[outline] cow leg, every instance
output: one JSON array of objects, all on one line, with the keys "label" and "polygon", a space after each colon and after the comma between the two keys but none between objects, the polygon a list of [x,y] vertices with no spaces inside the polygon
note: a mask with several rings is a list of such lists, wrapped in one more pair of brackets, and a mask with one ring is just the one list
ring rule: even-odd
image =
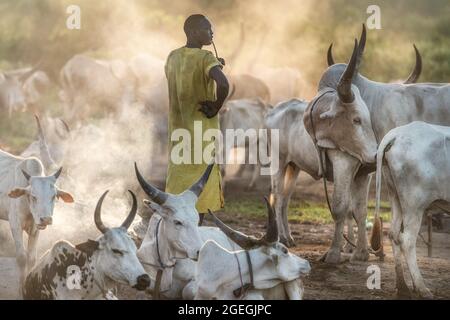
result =
[{"label": "cow leg", "polygon": [[301,279],[297,279],[292,281],[284,283],[284,288],[286,293],[289,300],[301,300],[303,299],[304,289]]},{"label": "cow leg", "polygon": [[332,216],[335,223],[335,228],[334,235],[331,246],[326,255],[325,259],[325,263],[336,264],[341,261],[341,245],[343,238],[343,231],[346,217],[348,216],[351,200],[351,193],[354,173],[359,168],[359,163],[357,159],[338,151],[330,150],[327,153],[333,165],[334,192],[333,193],[331,202]]},{"label": "cow leg", "polygon": [[289,247],[295,246],[295,242],[291,234],[291,233],[288,221],[288,208],[290,199],[295,187],[296,181],[298,176],[300,172],[300,168],[295,165],[291,163],[287,166],[285,175],[283,192],[282,211],[283,224],[284,224],[287,236],[288,244]]},{"label": "cow leg", "polygon": [[403,227],[403,215],[401,205],[390,172],[389,168],[383,168],[383,175],[386,181],[386,184],[388,188],[388,192],[391,205],[392,216],[391,229],[389,236],[391,241],[394,258],[396,275],[396,281],[397,295],[400,297],[411,297],[410,291],[405,281],[403,268],[402,263],[402,255],[400,243],[402,242],[401,234]]},{"label": "cow leg", "polygon": [[417,264],[416,247],[416,243],[424,211],[410,208],[405,208],[404,225],[404,231],[402,235],[401,248],[404,255],[412,278],[414,289],[422,298],[430,299],[433,298],[431,291],[427,288]]},{"label": "cow leg", "polygon": [[20,223],[17,219],[11,220],[10,218],[10,223],[12,234],[14,241],[16,252],[16,260],[18,265],[19,273],[19,293],[20,297],[23,297],[22,291],[22,287],[25,281],[26,273],[27,259],[27,255],[24,247],[23,240],[23,231]]},{"label": "cow leg", "polygon": [[288,238],[283,222],[282,206],[284,199],[284,195],[283,191],[285,175],[287,168],[288,164],[284,164],[286,163],[280,159],[280,168],[276,174],[271,176],[271,189],[272,193],[271,196],[276,215],[277,224],[279,233],[280,241],[286,245],[288,244]]},{"label": "cow leg", "polygon": [[253,189],[255,186],[256,180],[258,179],[260,171],[260,165],[258,162],[257,164],[253,165],[252,174],[251,180],[248,186],[249,189]]},{"label": "cow leg", "polygon": [[37,243],[39,235],[39,230],[37,230],[34,226],[32,229],[29,233],[27,250],[28,254],[27,261],[27,271],[28,273],[35,264],[37,259]]},{"label": "cow leg", "polygon": [[[355,239],[353,227],[353,217],[351,216],[346,218],[347,234],[347,238],[353,243],[355,243]],[[343,248],[343,252],[346,253],[352,253],[354,248],[350,243],[346,241]]]},{"label": "cow leg", "polygon": [[352,187],[353,190],[352,195],[353,195],[352,204],[353,209],[352,211],[357,224],[358,230],[358,234],[357,239],[356,248],[351,258],[351,261],[367,261],[369,257],[367,238],[366,228],[367,210],[367,205],[368,191],[370,179],[368,175],[363,175],[359,176],[356,176],[353,182]]}]

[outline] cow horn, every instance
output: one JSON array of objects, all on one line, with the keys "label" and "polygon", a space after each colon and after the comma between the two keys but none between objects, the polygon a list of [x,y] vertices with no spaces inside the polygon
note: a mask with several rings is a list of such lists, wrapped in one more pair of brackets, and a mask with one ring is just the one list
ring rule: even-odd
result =
[{"label": "cow horn", "polygon": [[357,71],[358,41],[355,39],[354,49],[350,60],[346,68],[339,81],[337,88],[338,95],[340,100],[345,103],[350,103],[354,101],[354,95],[352,91],[351,86],[354,75]]},{"label": "cow horn", "polygon": [[150,198],[151,200],[160,205],[164,204],[169,196],[167,194],[159,190],[146,181],[140,173],[135,162],[135,170],[138,181],[142,188],[145,192]]},{"label": "cow horn", "polygon": [[66,121],[61,118],[58,118],[63,125],[65,129],[69,134],[71,130],[70,129],[70,128],[66,122]]},{"label": "cow horn", "polygon": [[211,215],[217,227],[224,233],[233,241],[237,244],[244,249],[248,250],[257,247],[261,245],[263,241],[254,237],[246,235],[238,231],[234,230],[225,224],[219,219],[208,209],[208,211]]},{"label": "cow horn", "polygon": [[94,214],[94,220],[95,224],[99,231],[100,231],[103,233],[104,233],[109,229],[107,228],[106,228],[101,219],[101,207],[104,199],[109,191],[110,190],[108,190],[104,192],[104,193],[100,198],[97,203]]},{"label": "cow horn", "polygon": [[53,176],[55,179],[59,179],[58,178],[60,175],[63,169],[63,167],[60,167],[58,170]]},{"label": "cow horn", "polygon": [[404,83],[407,84],[416,83],[421,74],[422,70],[422,60],[421,55],[414,43],[413,45],[415,52],[416,60],[415,67],[411,74],[410,74],[408,78]]},{"label": "cow horn", "polygon": [[331,66],[335,64],[335,63],[332,53],[332,49],[333,43],[331,43],[328,49],[327,54],[327,58],[328,66]]},{"label": "cow horn", "polygon": [[266,202],[268,214],[268,220],[267,231],[265,237],[265,241],[268,243],[273,243],[278,242],[278,228],[276,220],[275,212],[272,205],[271,204],[265,196],[264,198],[265,202]]},{"label": "cow horn", "polygon": [[28,181],[29,181],[31,177],[27,172],[22,169],[21,170],[23,174],[27,180]]},{"label": "cow horn", "polygon": [[366,28],[364,22],[362,25],[362,31],[359,42],[358,49],[357,59],[356,68],[356,72],[358,72],[363,55],[365,47],[366,41]]},{"label": "cow horn", "polygon": [[128,229],[133,221],[136,215],[137,211],[137,202],[135,194],[130,190],[127,191],[131,194],[132,198],[133,201],[131,210],[126,219],[122,224],[121,227]]},{"label": "cow horn", "polygon": [[39,116],[36,114],[34,114],[36,122],[37,122],[38,131],[38,135],[40,140],[45,142],[45,138],[42,127],[41,125]]},{"label": "cow horn", "polygon": [[214,166],[214,162],[210,163],[207,168],[203,174],[197,182],[192,185],[189,189],[192,192],[198,197],[199,197],[203,190],[209,178],[211,172]]}]

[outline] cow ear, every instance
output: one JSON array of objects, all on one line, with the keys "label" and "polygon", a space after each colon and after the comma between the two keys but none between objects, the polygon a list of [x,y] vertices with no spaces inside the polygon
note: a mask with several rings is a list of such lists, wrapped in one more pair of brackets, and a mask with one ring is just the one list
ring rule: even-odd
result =
[{"label": "cow ear", "polygon": [[275,265],[278,265],[278,255],[275,249],[271,246],[268,246],[264,248],[263,251],[270,259]]},{"label": "cow ear", "polygon": [[69,193],[59,189],[57,191],[57,197],[62,199],[64,202],[69,203],[73,203],[74,201],[74,200],[73,196]]},{"label": "cow ear", "polygon": [[324,138],[325,139],[320,139],[317,141],[317,145],[320,147],[328,149],[337,149],[337,148],[333,141],[332,141],[328,139]]},{"label": "cow ear", "polygon": [[149,208],[150,212],[153,214],[155,213],[160,215],[163,216],[164,214],[162,207],[156,203],[148,200],[146,199],[144,199],[143,202],[146,207]]},{"label": "cow ear", "polygon": [[321,120],[330,119],[331,119],[335,118],[338,113],[333,107],[331,110],[321,113],[319,117],[320,117]]},{"label": "cow ear", "polygon": [[83,243],[79,244],[75,246],[76,249],[85,253],[90,256],[99,248],[99,243],[98,241],[90,240],[89,238],[89,240]]},{"label": "cow ear", "polygon": [[9,192],[8,195],[11,198],[18,198],[28,193],[28,189],[24,188],[16,188]]}]

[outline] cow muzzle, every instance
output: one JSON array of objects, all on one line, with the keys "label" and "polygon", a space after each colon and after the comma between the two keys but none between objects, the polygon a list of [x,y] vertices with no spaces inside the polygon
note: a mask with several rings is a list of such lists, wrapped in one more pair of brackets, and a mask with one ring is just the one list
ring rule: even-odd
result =
[{"label": "cow muzzle", "polygon": [[146,289],[150,286],[150,276],[149,278],[148,274],[143,274],[138,277],[137,278],[137,282],[135,286],[132,287],[138,290],[141,291],[142,291]]},{"label": "cow muzzle", "polygon": [[48,225],[52,225],[52,217],[43,217],[45,218],[40,218],[40,223],[36,224],[36,225],[39,230],[44,230]]}]

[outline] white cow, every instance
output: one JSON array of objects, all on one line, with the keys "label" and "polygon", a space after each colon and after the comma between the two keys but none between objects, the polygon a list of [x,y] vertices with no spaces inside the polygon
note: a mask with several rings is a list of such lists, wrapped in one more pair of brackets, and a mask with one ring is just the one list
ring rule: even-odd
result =
[{"label": "white cow", "polygon": [[[272,192],[275,203],[275,210],[278,216],[277,220],[279,224],[278,227],[281,231],[280,238],[282,242],[290,245],[294,244],[293,239],[289,239],[290,232],[287,218],[290,198],[295,188],[296,181],[301,171],[304,171],[317,181],[322,175],[319,164],[318,154],[313,142],[304,125],[303,118],[308,105],[307,101],[297,99],[293,99],[279,104],[269,111],[265,118],[265,126],[272,130],[279,130],[279,164],[280,168],[277,173],[271,177]],[[343,191],[351,186],[346,176],[339,174],[341,170],[334,170],[334,177],[333,174],[333,163],[338,164],[351,157],[345,154],[335,152],[331,149],[328,153],[327,172],[327,179],[334,182],[333,203],[343,199],[346,195]],[[350,213],[347,217],[348,235],[351,242],[354,238],[352,224],[352,217]],[[366,228],[358,228],[358,239],[366,239]],[[359,201],[365,201],[365,198],[361,199],[355,197],[347,200],[352,202],[352,206]],[[363,251],[367,251],[367,241],[359,243]],[[358,258],[361,252],[357,250],[353,253],[352,260]],[[345,250],[350,251],[352,247],[346,246]],[[361,225],[365,221],[359,221]]]},{"label": "white cow", "polygon": [[[143,200],[153,213],[149,223],[148,228],[138,252],[138,257],[152,278],[156,278],[157,271],[162,269],[162,277],[160,287],[160,291],[165,298],[178,299],[193,299],[195,295],[195,287],[192,281],[195,277],[195,263],[192,259],[196,260],[200,249],[206,241],[212,239],[230,251],[241,250],[239,246],[229,240],[226,235],[217,228],[209,227],[198,227],[199,217],[195,205],[198,196],[207,180],[213,165],[210,165],[198,182],[189,189],[178,195],[163,193],[147,182],[136,168],[136,172],[140,185],[153,202]],[[296,299],[301,296],[301,287],[297,282],[285,284],[290,299]],[[284,290],[277,289],[282,292],[284,298]],[[276,295],[275,290],[271,294]]]},{"label": "white cow", "polygon": [[65,64],[60,73],[60,83],[62,87],[60,94],[60,99],[66,104],[65,116],[71,121],[83,119],[98,106],[109,108],[116,112],[121,112],[136,100],[137,79],[128,63],[119,59],[113,60],[96,60],[83,55],[75,55]]},{"label": "white cow", "polygon": [[[308,274],[311,268],[309,262],[295,255],[291,254],[285,246],[278,242],[278,231],[275,213],[266,198],[268,213],[267,233],[260,240],[236,231],[227,226],[216,217],[212,215],[217,226],[235,242],[245,250],[229,251],[213,240],[208,240],[201,249],[197,264],[195,280],[195,299],[210,299],[229,300],[244,295],[247,299],[264,299],[268,298],[277,299],[284,298],[284,296],[271,296],[271,289],[288,282],[289,286],[302,284],[296,281],[303,275]],[[252,292],[245,296],[246,288]],[[298,298],[302,299],[302,289]]]},{"label": "white cow", "polygon": [[[407,124],[413,121],[423,121],[439,125],[450,126],[450,85],[446,84],[421,83],[413,84],[387,84],[370,80],[356,72],[352,80],[352,87],[358,88],[360,94],[368,109],[373,130],[377,143],[393,128]],[[341,166],[346,169],[341,173],[348,177],[356,177],[349,181],[350,189],[342,191],[347,195],[340,202],[343,211],[349,212],[351,201],[345,201],[353,197],[362,199],[366,197],[370,180],[367,175],[376,169],[372,164],[365,165],[355,159],[362,156],[349,151],[348,146],[342,146],[340,139],[334,139],[334,145],[326,147],[335,152],[353,156],[341,162]],[[347,64],[334,64],[327,69],[322,76],[319,83],[319,95],[325,90],[329,89],[338,90],[341,77],[347,68]],[[354,216],[358,219],[365,222],[367,214],[365,202],[359,201]],[[364,50],[366,37],[366,31],[364,26],[360,43],[358,48],[357,65],[361,62]],[[336,132],[344,135],[350,130],[357,130],[362,126],[357,122],[348,124],[344,131]],[[330,262],[338,261],[339,256],[336,250],[334,256],[328,256]],[[367,251],[360,256],[367,260],[368,256]],[[330,99],[328,103],[330,108],[334,102]],[[414,81],[418,78],[409,76]]]},{"label": "white cow", "polygon": [[[251,181],[248,186],[250,188],[254,187],[256,180],[259,175],[261,164],[257,156],[259,148],[264,148],[267,144],[267,140],[265,135],[259,134],[261,129],[264,129],[264,116],[270,110],[270,106],[260,99],[240,99],[238,100],[231,100],[226,103],[219,113],[220,123],[220,128],[223,137],[224,155],[224,159],[229,156],[232,148],[245,148],[248,157],[249,164],[254,164]],[[231,136],[234,141],[227,141],[227,130],[232,130],[233,135]],[[222,171],[222,176],[225,177],[227,160],[221,167]],[[238,136],[239,131],[242,134]],[[253,131],[254,135],[251,134]]]},{"label": "white cow", "polygon": [[108,293],[116,283],[125,283],[138,290],[144,290],[150,285],[150,278],[145,272],[136,255],[137,248],[127,233],[128,228],[134,219],[137,211],[137,201],[135,195],[130,191],[133,201],[132,209],[120,227],[112,228],[106,228],[101,219],[101,209],[102,203],[108,191],[106,191],[99,200],[95,210],[94,219],[96,226],[103,234],[94,241],[90,240],[75,246],[66,241],[59,241],[48,251],[43,256],[38,263],[27,276],[23,290],[25,299],[48,299],[63,300],[107,298]]},{"label": "white cow", "polygon": [[[52,224],[52,218],[55,201],[60,198],[65,202],[70,203],[74,201],[70,194],[60,189],[56,186],[56,182],[63,168],[60,168],[55,174],[48,176],[44,176],[44,169],[40,160],[36,158],[25,158],[15,156],[0,150],[0,219],[9,221],[16,248],[16,257],[20,272],[20,283],[24,283],[26,271],[33,266],[36,260],[36,246],[39,234],[39,230],[44,230],[48,225]],[[27,232],[28,236],[28,244],[26,251],[23,242],[23,231]]]},{"label": "white cow", "polygon": [[417,264],[416,251],[416,241],[421,225],[422,218],[427,211],[436,208],[450,213],[450,151],[450,127],[440,126],[417,121],[394,129],[388,132],[381,141],[377,155],[376,188],[377,198],[375,220],[379,215],[381,184],[381,175],[383,171],[387,184],[392,207],[392,219],[390,235],[395,262],[397,289],[401,295],[409,292],[404,278],[402,266],[402,254],[405,258],[411,276],[414,288],[422,298],[432,298],[430,290],[426,287]]}]

